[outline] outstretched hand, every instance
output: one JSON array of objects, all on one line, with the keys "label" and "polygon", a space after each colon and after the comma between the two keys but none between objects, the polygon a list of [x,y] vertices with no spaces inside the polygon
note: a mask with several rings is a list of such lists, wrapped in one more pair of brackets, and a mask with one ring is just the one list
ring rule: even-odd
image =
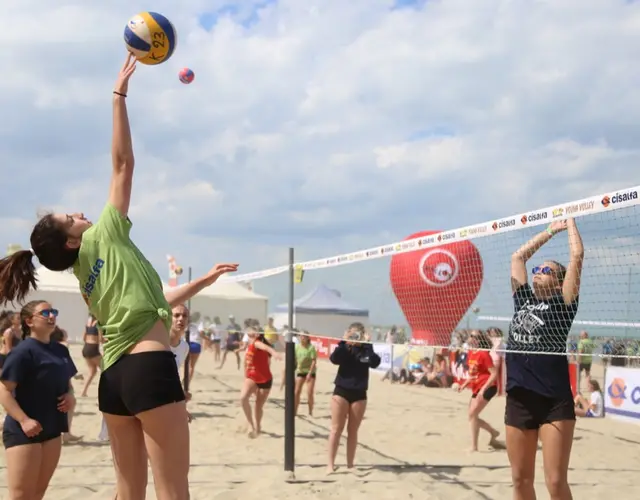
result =
[{"label": "outstretched hand", "polygon": [[126,60],[119,73],[114,89],[118,93],[127,95],[128,90],[128,85],[131,75],[135,72],[137,60],[133,54],[129,52]]},{"label": "outstretched hand", "polygon": [[223,264],[217,264],[209,271],[208,276],[215,282],[218,278],[224,274],[234,272],[238,270],[239,264],[221,263]]}]

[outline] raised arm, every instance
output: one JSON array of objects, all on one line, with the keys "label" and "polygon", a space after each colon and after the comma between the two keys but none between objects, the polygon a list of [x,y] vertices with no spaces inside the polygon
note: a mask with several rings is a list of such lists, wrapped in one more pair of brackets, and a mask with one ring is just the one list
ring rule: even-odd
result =
[{"label": "raised arm", "polygon": [[511,262],[511,285],[514,292],[523,285],[527,283],[527,279],[528,275],[526,267],[527,261],[534,255],[536,251],[552,238],[552,234],[550,229],[546,229],[536,235],[521,247],[512,255]]},{"label": "raised arm", "polygon": [[254,343],[255,347],[259,349],[267,352],[274,358],[280,360],[281,358],[280,354],[276,351],[270,346],[259,340]]},{"label": "raised arm", "polygon": [[350,352],[345,340],[343,340],[338,343],[336,347],[333,351],[330,356],[330,362],[335,365],[339,365],[347,360],[350,356]]},{"label": "raised arm", "polygon": [[521,247],[512,255],[511,264],[511,285],[514,292],[523,285],[527,283],[527,274],[526,264],[529,259],[546,243],[556,234],[566,229],[567,225],[566,221],[559,221],[551,224],[543,231],[536,235]]},{"label": "raised arm", "polygon": [[574,218],[568,218],[566,227],[568,236],[569,248],[569,261],[562,289],[564,301],[568,305],[573,303],[579,294],[582,269],[584,257],[584,249],[582,240]]},{"label": "raised arm", "polygon": [[110,187],[109,201],[120,213],[123,217],[127,217],[130,204],[134,166],[134,158],[130,128],[126,104],[126,99],[129,79],[136,68],[136,59],[130,52],[121,70],[113,91],[113,123],[112,156],[113,169]]},{"label": "raised arm", "polygon": [[231,272],[235,272],[238,268],[238,264],[217,264],[205,275],[179,287],[173,288],[165,293],[165,297],[172,308],[176,306],[184,303],[208,286],[214,283],[221,275]]}]

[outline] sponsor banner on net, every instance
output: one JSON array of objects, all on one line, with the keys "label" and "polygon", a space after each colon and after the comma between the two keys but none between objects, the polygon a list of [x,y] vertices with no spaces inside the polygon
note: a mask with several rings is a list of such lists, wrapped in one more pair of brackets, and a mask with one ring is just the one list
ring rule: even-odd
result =
[{"label": "sponsor banner on net", "polygon": [[[344,254],[298,263],[305,270],[327,268],[365,260],[369,260],[442,245],[493,234],[517,230],[527,227],[548,224],[554,220],[570,217],[579,217],[640,204],[638,194],[640,186],[635,187],[544,208],[483,223],[428,235]],[[286,272],[290,267],[281,266],[276,268],[224,278],[220,281],[232,281],[239,282],[268,277]]]},{"label": "sponsor banner on net", "polygon": [[608,367],[606,372],[604,392],[604,397],[605,415],[628,420],[632,420],[640,424],[640,369],[636,368]]},{"label": "sponsor banner on net", "polygon": [[393,349],[393,345],[389,344],[380,343],[376,343],[372,345],[375,353],[379,355],[381,359],[381,363],[376,369],[376,371],[381,371],[385,372],[391,369],[392,365]]}]

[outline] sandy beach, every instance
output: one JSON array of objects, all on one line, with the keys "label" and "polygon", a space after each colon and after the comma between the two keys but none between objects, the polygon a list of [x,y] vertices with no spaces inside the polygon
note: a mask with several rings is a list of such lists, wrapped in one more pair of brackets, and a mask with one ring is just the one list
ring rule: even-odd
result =
[{"label": "sandy beach", "polygon": [[[196,500],[336,498],[345,495],[351,500],[405,498],[470,500],[511,498],[510,469],[505,451],[486,451],[470,454],[466,412],[469,393],[459,394],[449,390],[393,385],[380,381],[382,374],[372,373],[367,414],[361,429],[356,472],[346,472],[342,466],[334,475],[325,476],[327,434],[330,422],[329,403],[335,369],[327,362],[320,362],[316,395],[317,401],[314,419],[303,416],[296,419],[296,462],[295,481],[286,482],[283,470],[283,434],[284,406],[283,395],[276,384],[265,410],[264,435],[253,441],[237,431],[242,423],[237,399],[242,376],[231,359],[222,370],[215,370],[212,353],[206,352],[200,358],[192,388],[193,400],[188,406],[195,418],[191,425],[191,499]],[[575,498],[613,498],[620,500],[637,498],[637,478],[640,471],[640,426],[609,420],[580,419],[578,423],[571,463],[570,480]],[[106,500],[112,498],[115,483],[109,446],[97,440],[101,421],[97,406],[97,379],[88,398],[79,398],[72,432],[84,436],[82,443],[64,446],[61,459],[46,498],[58,500]],[[489,405],[483,417],[502,430],[504,398],[499,397]],[[539,454],[536,485],[539,499],[547,498]],[[0,459],[0,498],[7,498],[4,453]],[[73,346],[72,351],[80,372],[86,372],[79,346]],[[150,475],[147,499],[156,499]],[[275,362],[278,383],[283,364]],[[344,465],[344,450],[341,446],[338,463]],[[304,398],[300,414],[307,415]],[[486,444],[486,436],[481,435],[481,442]]]}]

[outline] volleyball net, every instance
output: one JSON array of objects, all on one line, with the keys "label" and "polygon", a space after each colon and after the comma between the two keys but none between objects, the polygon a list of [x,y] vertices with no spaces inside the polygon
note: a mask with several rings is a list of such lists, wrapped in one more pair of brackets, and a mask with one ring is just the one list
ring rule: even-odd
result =
[{"label": "volleyball net", "polygon": [[[293,260],[280,266],[224,279],[239,282],[268,297],[270,315],[278,329],[308,332],[320,356],[328,358],[349,325],[356,322],[364,324],[382,361],[380,368],[392,380],[409,381],[427,371],[425,365],[446,359],[451,369],[447,380],[423,379],[446,387],[465,377],[466,342],[475,330],[491,331],[494,351],[523,350],[529,354],[548,353],[569,357],[572,389],[576,392],[580,386],[578,363],[589,366],[598,358],[617,366],[638,367],[640,344],[640,286],[638,282],[639,244],[639,187],[633,187],[448,230],[427,228],[400,241],[301,262]],[[532,238],[570,218],[574,218],[584,246],[577,312],[560,297],[562,279],[572,279],[563,273],[571,259],[568,230],[553,235],[526,264],[527,282],[538,291],[545,285],[547,300],[541,302],[523,292],[516,305],[511,287],[512,255]],[[287,386],[285,410],[285,470],[293,472],[295,461],[294,443],[295,427],[293,411],[294,355],[293,342],[287,342]],[[505,342],[511,325],[518,336],[517,342]],[[597,378],[607,379],[606,373],[598,373]]]},{"label": "volleyball net", "polygon": [[[288,325],[289,264],[226,279],[247,283],[257,292],[269,297],[269,309],[277,327],[296,327],[324,340],[318,346],[326,352],[333,338],[341,338],[349,324],[358,321],[369,328],[373,342],[409,343],[432,348],[449,348],[463,343],[470,330],[496,327],[506,334],[515,313],[510,280],[512,254],[530,239],[550,225],[571,217],[576,221],[584,245],[584,259],[579,295],[579,307],[568,338],[561,327],[556,335],[552,327],[542,352],[565,353],[580,350],[593,357],[638,357],[640,344],[640,288],[637,265],[640,261],[638,186],[448,230],[427,230],[410,235],[404,240],[342,254],[294,263],[294,325]],[[526,265],[530,284],[534,271],[554,273],[552,261],[567,266],[570,259],[567,231],[562,231],[539,249]],[[524,332],[534,332],[541,316],[534,313],[515,317]]]}]

